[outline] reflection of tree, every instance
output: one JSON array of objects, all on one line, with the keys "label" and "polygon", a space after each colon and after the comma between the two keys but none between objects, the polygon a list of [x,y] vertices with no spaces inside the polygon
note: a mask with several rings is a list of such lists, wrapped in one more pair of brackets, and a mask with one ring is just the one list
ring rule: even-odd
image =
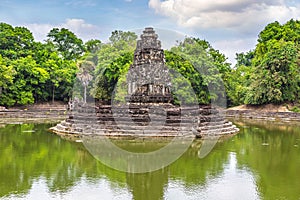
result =
[{"label": "reflection of tree", "polygon": [[[124,173],[110,169],[94,159],[81,144],[63,140],[59,137],[45,132],[50,126],[46,125],[22,124],[24,125],[8,125],[0,129],[0,178],[0,197],[6,196],[12,194],[27,194],[31,188],[34,181],[41,178],[46,180],[50,192],[55,192],[59,191],[63,193],[69,190],[73,187],[80,181],[82,177],[86,176],[90,181],[98,179],[104,176],[108,177],[110,181],[118,184],[112,184],[112,187],[125,187],[126,178]],[[36,130],[36,132],[31,132],[31,130]]]},{"label": "reflection of tree", "polygon": [[127,176],[127,182],[130,188],[132,188],[133,198],[135,200],[158,200],[163,199],[164,195],[164,189],[166,186],[168,182],[168,170],[166,169],[162,169],[157,171],[147,173],[139,174],[128,173]]},{"label": "reflection of tree", "polygon": [[[49,125],[42,125],[25,124],[21,125],[8,125],[0,129],[0,148],[1,152],[0,157],[0,197],[11,195],[15,190],[19,194],[27,194],[36,180],[41,179],[45,179],[50,192],[58,192],[65,193],[71,189],[85,177],[89,181],[93,182],[104,177],[109,180],[111,188],[125,188],[129,186],[135,199],[162,199],[170,178],[183,181],[188,186],[193,186],[204,185],[208,179],[222,173],[223,167],[228,161],[228,152],[224,151],[219,151],[218,148],[222,148],[222,144],[217,144],[216,149],[204,159],[200,160],[197,156],[200,143],[195,144],[178,160],[168,167],[154,172],[142,174],[128,174],[111,169],[94,159],[80,143],[76,143],[64,140],[59,137],[45,132]],[[132,146],[128,145],[126,149],[137,150],[137,143]],[[152,141],[151,141],[151,149],[157,149]],[[161,144],[157,143],[157,147],[161,149]],[[125,142],[120,145],[126,147]],[[36,132],[30,132],[30,130],[36,130]]]},{"label": "reflection of tree", "polygon": [[300,197],[299,191],[300,185],[300,180],[295,176],[299,173],[300,165],[300,157],[299,159],[300,152],[299,147],[295,146],[299,140],[300,134],[298,126],[285,126],[273,124],[270,126],[256,125],[252,124],[249,128],[242,129],[242,133],[238,135],[234,143],[236,150],[238,163],[240,168],[246,167],[251,169],[252,172],[258,176],[256,180],[258,189],[264,199],[299,199]]},{"label": "reflection of tree", "polygon": [[[44,133],[48,125],[22,124],[24,125],[8,125],[0,129],[0,197],[11,195],[12,193],[27,194],[36,180],[45,179],[50,192],[55,192],[59,191],[63,193],[71,189],[80,182],[83,177],[87,177],[87,180],[93,182],[104,177],[109,180],[111,188],[124,188],[129,187],[135,199],[162,199],[168,183],[174,180],[179,180],[188,188],[205,186],[209,180],[222,174],[225,166],[229,161],[229,152],[235,152],[239,168],[248,169],[255,174],[258,190],[262,199],[276,199],[281,197],[287,199],[299,199],[300,180],[296,176],[300,168],[299,147],[295,146],[299,143],[300,133],[298,127],[290,126],[286,132],[283,126],[273,125],[270,129],[252,125],[248,128],[242,129],[240,134],[236,135],[234,140],[227,140],[218,143],[210,154],[203,159],[198,159],[198,151],[201,146],[201,142],[195,142],[181,158],[166,168],[151,173],[139,174],[128,174],[110,169],[94,159],[81,144],[63,140],[59,136]],[[127,149],[136,151],[136,145]],[[120,146],[126,148],[125,141]],[[150,148],[155,149],[153,141]],[[32,133],[28,130],[37,130]]]},{"label": "reflection of tree", "polygon": [[[51,136],[44,133],[46,126],[36,126],[32,125],[25,125],[7,126],[3,129],[1,129],[0,136],[1,138],[0,149],[3,150],[0,155],[0,174],[1,178],[0,185],[0,197],[8,194],[16,190],[21,193],[26,193],[31,187],[33,180],[40,176],[44,176],[53,183],[54,187],[63,191],[65,191],[66,187],[58,185],[59,182],[64,185],[67,181],[71,187],[79,179],[67,173],[66,166],[77,159],[74,155],[76,147],[69,143],[66,143],[61,152],[57,150],[62,149],[60,145],[60,138]],[[26,132],[29,130],[37,130],[37,132]],[[52,175],[56,173],[56,177]]]},{"label": "reflection of tree", "polygon": [[[155,200],[159,199],[163,199],[165,190],[168,184],[169,179],[174,180],[181,180],[188,187],[197,187],[204,186],[210,178],[216,177],[222,173],[224,169],[224,167],[228,162],[229,156],[229,152],[222,150],[224,144],[220,143],[215,146],[216,150],[212,152],[206,157],[203,159],[198,159],[198,152],[202,144],[201,140],[196,140],[198,141],[194,141],[190,148],[175,162],[168,167],[160,170],[148,173],[140,174],[127,174],[127,182],[132,190],[133,196],[135,200],[144,200],[151,199]],[[161,144],[157,143],[157,147]],[[153,143],[151,143],[153,150]]]},{"label": "reflection of tree", "polygon": [[223,172],[225,166],[228,162],[229,156],[229,152],[222,150],[223,143],[217,143],[213,151],[209,155],[202,159],[198,159],[198,152],[201,147],[201,140],[193,143],[191,147],[179,159],[170,166],[170,176],[177,180],[181,180],[187,185],[185,186],[190,186],[205,185],[208,179],[211,178],[216,177]]}]

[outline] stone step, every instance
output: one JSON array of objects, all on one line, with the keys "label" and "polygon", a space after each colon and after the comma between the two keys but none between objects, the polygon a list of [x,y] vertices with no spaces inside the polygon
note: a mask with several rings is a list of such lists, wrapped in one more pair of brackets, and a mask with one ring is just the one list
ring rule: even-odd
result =
[{"label": "stone step", "polygon": [[[70,113],[70,117],[53,128],[58,132],[82,134],[99,134],[119,136],[124,136],[128,135],[133,136],[145,135],[150,136],[175,136],[179,134],[184,134],[189,135],[194,134],[195,136],[221,134],[232,133],[237,131],[237,129],[231,122],[227,122],[220,111],[210,106],[200,106],[200,108],[188,107],[180,108],[170,105],[161,106],[161,110],[155,111],[151,110],[149,115],[149,105],[132,104],[129,109],[125,106],[116,108],[112,110],[110,106],[102,106],[98,107],[92,106],[80,107]],[[193,128],[194,124],[198,124],[197,127]],[[158,105],[150,105],[154,107]]]}]

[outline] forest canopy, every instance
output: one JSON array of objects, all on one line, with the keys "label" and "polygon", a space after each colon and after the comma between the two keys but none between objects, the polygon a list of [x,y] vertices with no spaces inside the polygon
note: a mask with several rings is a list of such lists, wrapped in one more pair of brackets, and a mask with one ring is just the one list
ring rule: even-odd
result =
[{"label": "forest canopy", "polygon": [[[54,28],[48,33],[45,42],[37,42],[28,28],[22,27],[14,27],[5,23],[0,23],[0,105],[4,106],[25,105],[40,102],[45,102],[57,100],[66,102],[75,96],[85,102],[90,98],[106,101],[111,99],[115,88],[119,85],[126,85],[126,74],[133,60],[133,55],[138,37],[134,32],[116,30],[112,32],[108,42],[104,43],[97,39],[90,40],[85,43],[67,28]],[[231,106],[243,104],[292,103],[298,103],[300,90],[299,61],[300,22],[293,19],[284,24],[274,22],[267,25],[259,34],[256,47],[250,51],[236,54],[236,65],[232,66],[227,60],[226,56],[218,50],[213,48],[208,41],[197,38],[188,37],[173,47],[165,51],[166,66],[179,73],[188,80],[196,95],[197,101],[202,104],[223,99]],[[119,96],[115,97],[120,100],[126,91],[119,90]],[[187,95],[183,86],[178,93]],[[179,78],[174,84],[181,84]]]},{"label": "forest canopy", "polygon": [[237,54],[237,64],[232,75],[231,88],[229,95],[233,104],[261,104],[274,103],[278,104],[288,102],[298,104],[299,100],[300,84],[299,69],[300,71],[300,62],[299,58],[300,54],[300,48],[299,44],[300,40],[300,21],[294,20],[293,19],[282,25],[277,22],[268,24],[260,33],[258,38],[258,42],[254,50],[244,53]]}]

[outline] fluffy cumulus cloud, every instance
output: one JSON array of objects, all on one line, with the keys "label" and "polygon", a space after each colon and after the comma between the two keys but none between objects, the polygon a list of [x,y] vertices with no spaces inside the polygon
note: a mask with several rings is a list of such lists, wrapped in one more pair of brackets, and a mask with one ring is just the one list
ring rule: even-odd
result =
[{"label": "fluffy cumulus cloud", "polygon": [[256,39],[257,38],[253,37],[251,38],[245,38],[227,39],[222,39],[214,42],[213,45],[214,48],[218,49],[227,56],[229,62],[233,64],[237,64],[236,63],[235,57],[236,59],[236,53],[245,52],[247,52],[255,47]]},{"label": "fluffy cumulus cloud", "polygon": [[234,29],[243,32],[248,32],[256,26],[261,24],[263,25],[276,20],[280,22],[284,22],[291,18],[298,18],[300,15],[300,4],[292,4],[292,1],[287,2],[287,0],[212,0],[167,0],[163,1],[157,0],[149,0],[149,7],[155,10],[159,14],[172,18],[181,26],[196,29],[210,29],[219,28]]},{"label": "fluffy cumulus cloud", "polygon": [[218,49],[228,57],[230,62],[235,63],[235,53],[248,51],[255,48],[258,33],[268,24],[276,20],[283,24],[291,18],[300,19],[300,2],[295,0],[148,0],[148,6],[152,9],[154,9],[157,14],[171,19],[181,27],[187,30],[192,30],[196,36],[208,40],[212,44],[214,48]]},{"label": "fluffy cumulus cloud", "polygon": [[66,28],[68,29],[77,35],[77,36],[85,41],[92,39],[99,38],[100,32],[101,31],[99,27],[95,25],[85,22],[85,20],[81,19],[67,19],[64,23],[58,24],[39,24],[35,23],[29,24],[24,24],[23,26],[27,27],[32,31],[34,36],[36,40],[41,41],[45,40],[47,35],[53,27],[54,28]]}]

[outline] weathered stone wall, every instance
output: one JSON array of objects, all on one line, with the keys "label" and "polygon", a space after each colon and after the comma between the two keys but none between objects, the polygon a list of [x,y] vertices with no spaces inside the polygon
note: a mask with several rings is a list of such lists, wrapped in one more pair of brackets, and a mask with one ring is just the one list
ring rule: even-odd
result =
[{"label": "weathered stone wall", "polygon": [[55,122],[59,121],[68,117],[67,105],[54,105],[48,104],[50,105],[33,105],[24,107],[7,109],[0,111],[0,123],[4,124],[11,123],[15,123],[34,122],[36,123],[41,122]]},{"label": "weathered stone wall", "polygon": [[227,110],[226,112],[226,116],[230,118],[234,118],[239,119],[239,118],[244,119],[263,120],[270,121],[292,122],[300,122],[300,113],[290,112],[268,112],[264,111],[246,110]]}]

